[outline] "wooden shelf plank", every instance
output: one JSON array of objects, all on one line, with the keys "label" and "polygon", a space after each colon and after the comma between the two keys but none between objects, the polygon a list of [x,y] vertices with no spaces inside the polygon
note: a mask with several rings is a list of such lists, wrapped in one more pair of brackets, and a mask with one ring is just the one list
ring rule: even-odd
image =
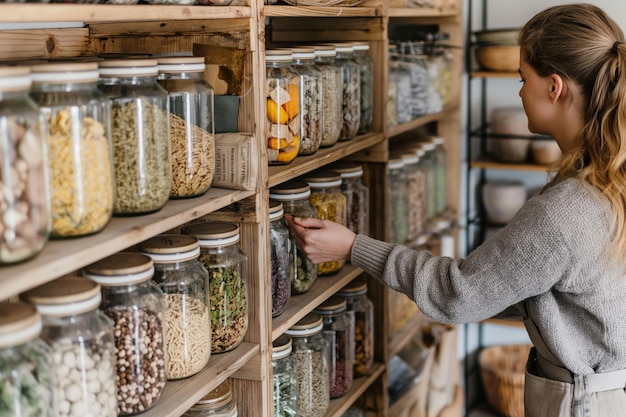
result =
[{"label": "wooden shelf plank", "polygon": [[385,365],[379,363],[375,363],[369,375],[355,379],[349,391],[343,396],[337,399],[331,400],[329,407],[324,417],[340,417],[370,386],[376,379],[378,379],[385,369]]},{"label": "wooden shelf plank", "polygon": [[218,188],[212,188],[205,195],[195,198],[168,201],[162,209],[152,214],[130,217],[114,217],[104,230],[94,235],[72,239],[50,240],[39,255],[32,259],[22,263],[0,267],[0,299],[5,299],[69,273],[145,240],[160,233],[170,230],[182,224],[253,195],[254,191],[237,191]]},{"label": "wooden shelf plank", "polygon": [[523,321],[513,320],[492,319],[488,319],[483,321],[482,322],[482,323],[487,324],[499,325],[504,326],[520,328],[525,328]]},{"label": "wooden shelf plank", "polygon": [[351,7],[329,6],[264,6],[264,15],[268,17],[340,17],[370,17],[377,16],[380,14],[375,7]]},{"label": "wooden shelf plank", "polygon": [[547,172],[548,166],[539,164],[527,163],[518,164],[516,163],[507,163],[481,159],[481,160],[470,161],[470,168],[494,169],[507,170],[524,171],[528,171]]},{"label": "wooden shelf plank", "polygon": [[474,71],[470,72],[470,77],[475,78],[519,78],[519,74],[516,72],[505,72],[489,71],[485,71],[479,70],[481,71]]},{"label": "wooden shelf plank", "polygon": [[436,121],[440,120],[449,114],[449,112],[456,110],[451,108],[443,111],[439,113],[430,114],[410,121],[410,122],[401,124],[390,128],[388,132],[388,136],[391,137],[399,135],[405,133],[423,126]]},{"label": "wooden shelf plank", "polygon": [[407,344],[411,339],[417,335],[421,327],[421,324],[428,319],[419,311],[414,317],[407,321],[403,329],[395,335],[393,335],[389,344],[389,352],[388,357],[391,358],[400,352]]},{"label": "wooden shelf plank", "polygon": [[396,18],[394,17],[403,18],[412,17],[416,18],[425,17],[431,18],[436,17],[436,18],[447,17],[453,17],[458,15],[458,11],[454,10],[445,10],[443,11],[437,8],[426,8],[428,7],[420,8],[388,8],[387,15],[391,18]]}]

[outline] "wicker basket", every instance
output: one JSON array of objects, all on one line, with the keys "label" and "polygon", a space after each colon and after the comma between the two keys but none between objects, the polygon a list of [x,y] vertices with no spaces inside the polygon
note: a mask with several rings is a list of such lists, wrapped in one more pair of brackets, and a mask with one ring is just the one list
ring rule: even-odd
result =
[{"label": "wicker basket", "polygon": [[489,405],[500,414],[506,417],[524,417],[524,390],[525,366],[531,345],[523,344],[514,344],[512,345],[499,345],[486,348],[479,354],[479,363],[483,385]]},{"label": "wicker basket", "polygon": [[520,47],[515,45],[496,45],[492,46],[484,46],[475,49],[476,58],[480,66],[484,69],[492,71],[511,72],[515,72],[519,69]]}]

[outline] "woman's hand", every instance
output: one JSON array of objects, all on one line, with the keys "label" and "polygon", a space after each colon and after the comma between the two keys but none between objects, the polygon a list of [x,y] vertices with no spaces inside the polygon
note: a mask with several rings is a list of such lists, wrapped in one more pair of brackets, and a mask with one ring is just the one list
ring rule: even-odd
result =
[{"label": "woman's hand", "polygon": [[331,221],[312,218],[295,217],[286,213],[284,217],[292,235],[300,248],[311,261],[316,264],[326,262],[349,259],[356,234],[342,225]]}]

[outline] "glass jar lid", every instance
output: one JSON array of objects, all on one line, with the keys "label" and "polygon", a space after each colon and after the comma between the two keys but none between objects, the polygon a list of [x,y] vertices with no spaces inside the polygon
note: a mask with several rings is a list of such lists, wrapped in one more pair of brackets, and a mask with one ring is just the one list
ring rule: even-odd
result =
[{"label": "glass jar lid", "polygon": [[337,187],[341,185],[341,175],[338,173],[331,170],[319,170],[310,173],[303,177],[303,180],[307,182],[311,188],[320,188]]},{"label": "glass jar lid", "polygon": [[148,256],[144,254],[132,252],[119,252],[90,265],[86,267],[84,271],[86,276],[103,286],[119,286],[136,284],[150,280],[154,274],[154,264],[152,259]]},{"label": "glass jar lid", "polygon": [[337,313],[347,310],[347,300],[343,297],[337,295],[333,295],[321,304],[316,307],[313,311],[318,314],[325,315]]},{"label": "glass jar lid", "polygon": [[351,53],[355,50],[354,49],[352,44],[337,44],[336,46],[336,50],[338,54],[341,53],[345,54],[346,53]]},{"label": "glass jar lid", "polygon": [[100,285],[86,278],[74,275],[68,275],[60,278],[37,287],[22,294],[23,299],[35,305],[40,314],[44,316],[53,316],[58,317],[82,314],[95,309],[100,305],[101,299]]},{"label": "glass jar lid", "polygon": [[29,89],[32,83],[32,79],[30,75],[30,68],[23,66],[19,67],[0,67],[0,92],[8,92],[25,91]]},{"label": "glass jar lid", "polygon": [[273,49],[271,50],[266,50],[265,54],[265,58],[267,62],[290,62],[292,59],[292,52],[288,49]]},{"label": "glass jar lid", "polygon": [[388,162],[388,166],[389,170],[398,170],[403,168],[404,166],[404,162],[402,158],[401,157],[397,157],[397,158],[390,159]]},{"label": "glass jar lid", "polygon": [[344,286],[337,294],[343,296],[352,296],[365,294],[367,291],[367,283],[363,280],[358,278],[353,280],[349,283]]},{"label": "glass jar lid", "polygon": [[332,45],[315,45],[314,48],[315,53],[316,57],[335,57],[336,55],[336,47]]},{"label": "glass jar lid", "polygon": [[273,343],[272,350],[272,359],[280,359],[286,357],[290,355],[292,351],[292,341],[290,337],[284,334],[276,339]]},{"label": "glass jar lid", "polygon": [[208,222],[198,223],[184,227],[182,232],[196,237],[199,241],[199,245],[202,247],[216,247],[232,245],[237,243],[240,239],[239,228],[236,224],[228,222],[216,221],[212,221]]},{"label": "glass jar lid", "polygon": [[154,76],[158,75],[157,59],[111,59],[109,60],[104,60],[99,63],[99,68],[100,76],[104,78],[123,77],[148,76]]},{"label": "glass jar lid", "polygon": [[365,42],[355,42],[352,44],[354,52],[355,51],[367,51],[371,48],[370,47],[369,43]]},{"label": "glass jar lid", "polygon": [[143,242],[138,246],[138,250],[151,258],[156,263],[162,264],[179,262],[191,260],[196,258],[200,255],[200,251],[198,239],[194,236],[182,234],[163,234],[154,237]]},{"label": "glass jar lid", "polygon": [[404,153],[400,156],[402,159],[404,164],[407,165],[411,165],[416,164],[419,162],[419,158],[417,154],[414,152],[410,152],[412,153]]},{"label": "glass jar lid", "polygon": [[95,82],[99,80],[98,62],[62,62],[60,63],[52,63],[35,65],[31,67],[31,76],[33,84],[49,84],[84,83]]},{"label": "glass jar lid", "polygon": [[270,189],[269,197],[276,200],[283,201],[288,201],[304,199],[308,199],[310,195],[310,187],[308,183],[297,179],[295,180],[290,180],[275,186]]},{"label": "glass jar lid", "polygon": [[303,318],[284,332],[285,335],[298,337],[309,336],[314,335],[320,333],[323,329],[323,321],[321,316],[317,314],[313,313],[309,313]]},{"label": "glass jar lid", "polygon": [[161,57],[157,59],[158,69],[158,73],[173,73],[196,72],[203,72],[205,69],[205,64],[204,57],[178,56],[180,57]]},{"label": "glass jar lid", "polygon": [[315,49],[311,48],[291,48],[292,58],[294,60],[314,60],[315,58]]},{"label": "glass jar lid", "polygon": [[213,409],[222,407],[226,405],[232,401],[232,392],[229,381],[225,381],[219,385],[199,400],[195,404],[192,408],[197,409]]},{"label": "glass jar lid", "polygon": [[283,217],[284,212],[283,207],[283,203],[279,201],[274,199],[270,199],[269,202],[269,220],[272,221],[277,220]]},{"label": "glass jar lid", "polygon": [[23,302],[15,303],[0,303],[0,348],[4,348],[11,347],[26,343],[34,339],[40,335],[42,328],[41,316],[33,305]]},{"label": "glass jar lid", "polygon": [[362,177],[363,173],[363,168],[361,164],[355,162],[343,161],[334,164],[330,166],[330,169],[340,174],[341,178],[349,178]]}]

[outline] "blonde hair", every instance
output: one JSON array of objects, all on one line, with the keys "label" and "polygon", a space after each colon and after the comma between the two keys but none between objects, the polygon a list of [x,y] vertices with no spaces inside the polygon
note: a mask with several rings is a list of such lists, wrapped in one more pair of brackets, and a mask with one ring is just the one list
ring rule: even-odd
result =
[{"label": "blonde hair", "polygon": [[612,207],[615,232],[611,254],[623,260],[626,253],[626,50],[623,31],[606,13],[596,6],[588,4],[571,4],[551,7],[541,12],[528,21],[520,31],[519,42],[524,59],[542,76],[558,74],[568,82],[572,82],[579,86],[584,96],[584,126],[574,146],[567,150],[554,168],[559,178],[576,178],[600,191],[609,201]]}]

